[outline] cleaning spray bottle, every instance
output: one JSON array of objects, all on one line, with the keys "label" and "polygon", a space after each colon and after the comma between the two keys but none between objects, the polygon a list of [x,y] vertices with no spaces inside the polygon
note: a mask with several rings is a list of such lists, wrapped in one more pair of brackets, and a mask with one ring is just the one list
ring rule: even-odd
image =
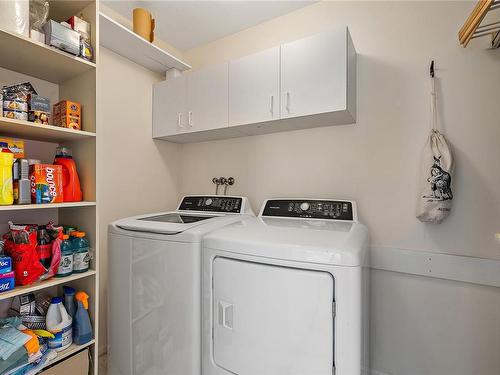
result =
[{"label": "cleaning spray bottle", "polygon": [[89,295],[82,291],[78,291],[75,296],[78,306],[75,315],[75,320],[73,330],[74,330],[73,334],[74,336],[73,341],[78,345],[82,345],[91,341],[92,339],[92,328],[88,311],[88,301]]}]

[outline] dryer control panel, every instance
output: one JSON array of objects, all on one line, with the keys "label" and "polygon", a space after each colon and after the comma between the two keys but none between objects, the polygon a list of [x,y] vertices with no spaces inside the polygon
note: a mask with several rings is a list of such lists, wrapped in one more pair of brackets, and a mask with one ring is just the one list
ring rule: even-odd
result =
[{"label": "dryer control panel", "polygon": [[260,216],[267,217],[300,218],[304,218],[351,221],[356,220],[355,206],[352,201],[322,200],[306,199],[302,200],[296,199],[271,199],[266,201]]},{"label": "dryer control panel", "polygon": [[185,211],[199,211],[221,213],[242,213],[243,205],[243,199],[240,197],[216,196],[185,196],[181,202],[178,209]]}]

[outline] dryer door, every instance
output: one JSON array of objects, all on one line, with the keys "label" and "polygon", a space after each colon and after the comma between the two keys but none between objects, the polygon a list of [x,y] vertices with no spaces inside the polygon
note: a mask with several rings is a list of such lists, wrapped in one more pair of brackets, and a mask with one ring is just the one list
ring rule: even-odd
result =
[{"label": "dryer door", "polygon": [[333,366],[333,356],[334,328],[332,305],[334,294],[334,281],[331,273],[261,264],[219,257],[213,261],[213,317],[214,362],[222,368],[236,374],[332,374]]}]

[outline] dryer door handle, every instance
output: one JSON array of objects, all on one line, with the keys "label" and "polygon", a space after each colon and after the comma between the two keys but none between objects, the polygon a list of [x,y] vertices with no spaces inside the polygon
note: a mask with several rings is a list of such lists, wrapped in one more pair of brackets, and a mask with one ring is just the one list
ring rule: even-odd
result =
[{"label": "dryer door handle", "polygon": [[219,325],[221,325],[225,328],[231,330],[233,329],[233,317],[234,309],[232,304],[224,301],[219,301],[218,304],[218,319]]}]

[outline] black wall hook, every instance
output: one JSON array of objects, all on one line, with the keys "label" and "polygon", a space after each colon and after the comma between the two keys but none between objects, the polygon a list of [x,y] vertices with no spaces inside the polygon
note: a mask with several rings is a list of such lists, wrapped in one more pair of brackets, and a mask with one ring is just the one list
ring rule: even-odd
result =
[{"label": "black wall hook", "polygon": [[433,78],[434,78],[435,74],[434,69],[434,60],[432,60],[430,66],[430,77]]}]

